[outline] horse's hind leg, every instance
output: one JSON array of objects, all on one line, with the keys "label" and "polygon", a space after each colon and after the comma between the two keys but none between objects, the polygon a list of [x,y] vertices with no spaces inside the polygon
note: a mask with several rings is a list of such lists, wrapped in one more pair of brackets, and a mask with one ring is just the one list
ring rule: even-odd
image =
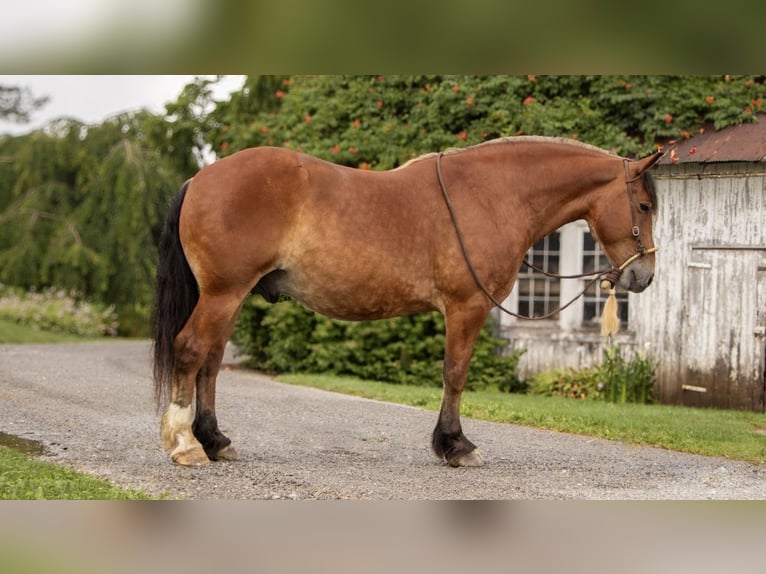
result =
[{"label": "horse's hind leg", "polygon": [[166,450],[170,451],[172,459],[176,463],[189,466],[207,464],[209,460],[204,448],[192,431],[193,415],[191,402],[194,397],[195,383],[211,351],[227,333],[239,307],[241,299],[231,296],[209,296],[202,293],[190,318],[174,341],[174,368],[171,392],[171,402],[163,415],[161,423],[161,436]]},{"label": "horse's hind leg", "polygon": [[432,446],[437,456],[444,459],[452,466],[482,466],[484,461],[476,447],[463,433],[460,421],[460,405],[462,393],[466,382],[470,360],[474,345],[486,319],[488,311],[485,306],[479,305],[475,307],[464,306],[456,310],[450,310],[445,314],[446,326],[445,357],[443,371],[443,396],[438,421],[433,433]]},{"label": "horse's hind leg", "polygon": [[216,380],[221,364],[226,344],[230,337],[239,311],[239,308],[235,313],[221,339],[210,350],[196,379],[196,413],[192,428],[194,435],[202,445],[208,458],[212,460],[236,460],[238,456],[229,438],[219,430],[215,409]]}]

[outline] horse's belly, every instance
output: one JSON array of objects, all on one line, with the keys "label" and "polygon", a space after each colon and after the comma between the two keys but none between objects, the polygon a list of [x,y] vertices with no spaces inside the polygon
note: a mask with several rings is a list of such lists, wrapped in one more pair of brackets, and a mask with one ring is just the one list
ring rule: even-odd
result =
[{"label": "horse's belly", "polygon": [[425,281],[416,281],[388,276],[372,275],[362,278],[352,274],[342,274],[326,271],[322,273],[299,273],[288,270],[280,280],[279,291],[295,299],[307,307],[328,317],[345,320],[371,320],[412,314],[436,309]]}]

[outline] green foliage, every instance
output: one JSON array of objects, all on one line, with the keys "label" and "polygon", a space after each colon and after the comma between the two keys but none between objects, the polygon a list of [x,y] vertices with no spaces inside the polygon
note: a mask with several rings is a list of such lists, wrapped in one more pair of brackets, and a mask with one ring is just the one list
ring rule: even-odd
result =
[{"label": "green foliage", "polygon": [[[438,312],[371,322],[343,322],[320,316],[291,301],[270,305],[260,298],[253,297],[246,302],[232,340],[246,356],[248,366],[270,372],[289,373],[303,372],[345,375],[400,384],[441,386],[444,345],[444,319]],[[493,337],[489,323],[482,332],[475,348],[467,389],[494,388],[506,391],[520,390],[523,386],[517,376],[518,352],[502,358],[496,352],[506,344],[504,340]]]},{"label": "green foliage", "polygon": [[42,331],[33,327],[19,324],[13,321],[0,318],[0,344],[48,343],[77,342],[83,339],[75,335],[69,335],[61,333]]},{"label": "green foliage", "polygon": [[183,179],[149,141],[150,131],[155,129],[156,117],[142,112],[111,119],[98,126],[87,126],[71,121],[58,121],[46,130],[15,138],[0,139],[0,156],[8,154],[15,161],[0,164],[0,249],[0,282],[28,289],[54,288],[78,292],[95,300],[141,312],[145,324],[152,298],[158,240],[167,204]]},{"label": "green foliage", "polygon": [[113,306],[106,307],[83,300],[75,293],[49,288],[41,292],[30,292],[26,293],[21,290],[7,287],[0,284],[0,318],[22,325],[30,326],[42,331],[92,337],[107,335],[113,336],[117,334],[117,319]]},{"label": "green foliage", "polygon": [[47,103],[49,98],[45,97],[35,97],[28,88],[0,84],[0,119],[13,121],[21,123],[29,121],[30,114]]},{"label": "green foliage", "polygon": [[241,92],[213,111],[209,141],[215,150],[225,155],[249,146],[272,145],[296,149],[348,166],[381,169],[393,168],[423,153],[478,143],[492,138],[522,134],[571,137],[627,155],[642,155],[653,151],[655,144],[693,135],[708,121],[718,127],[755,120],[755,114],[761,110],[766,88],[761,76],[393,76],[323,76],[259,77],[249,80]]},{"label": "green foliage", "polygon": [[643,356],[640,352],[630,361],[625,361],[618,346],[612,346],[605,351],[601,369],[601,375],[604,386],[602,390],[606,401],[623,404],[628,402],[644,404],[653,402],[652,392],[655,378],[655,369],[651,360]]},{"label": "green foliage", "polygon": [[602,363],[596,367],[578,370],[570,369],[549,371],[533,376],[529,382],[529,389],[532,394],[579,399],[596,399],[619,404],[632,403],[644,404],[653,402],[652,393],[655,375],[653,362],[639,353],[628,362],[623,358],[619,347],[613,346],[605,350]]},{"label": "green foliage", "polygon": [[173,164],[175,173],[182,174],[182,181],[193,175],[204,162],[203,152],[207,146],[207,134],[211,128],[210,110],[216,106],[212,97],[212,87],[217,80],[198,78],[184,88],[176,101],[167,103],[164,116],[149,116],[143,127],[149,147]]},{"label": "green foliage", "polygon": [[577,370],[573,369],[557,369],[543,372],[535,375],[528,380],[529,392],[538,395],[579,399],[598,399],[603,398],[602,388],[603,384],[600,379],[600,368],[595,368]]}]

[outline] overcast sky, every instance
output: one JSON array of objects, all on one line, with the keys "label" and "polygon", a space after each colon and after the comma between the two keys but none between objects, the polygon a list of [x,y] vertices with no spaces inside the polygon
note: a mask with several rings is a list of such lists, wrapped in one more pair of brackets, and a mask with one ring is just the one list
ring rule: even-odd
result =
[{"label": "overcast sky", "polygon": [[[88,123],[97,123],[118,112],[146,108],[153,112],[161,112],[166,102],[175,100],[185,85],[193,80],[194,76],[20,76],[0,75],[0,85],[28,86],[36,97],[47,96],[51,99],[45,106],[33,114],[30,123],[22,124],[0,121],[0,133],[21,134],[41,126],[55,118],[66,116]],[[214,93],[216,99],[225,99],[231,91],[239,89],[243,82],[244,76],[226,76],[218,85]]]}]

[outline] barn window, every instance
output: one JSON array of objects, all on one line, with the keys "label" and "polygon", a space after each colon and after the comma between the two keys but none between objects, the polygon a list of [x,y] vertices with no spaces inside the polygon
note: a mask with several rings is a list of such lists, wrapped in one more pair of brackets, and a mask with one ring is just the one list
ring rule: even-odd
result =
[{"label": "barn window", "polygon": [[[582,298],[577,296],[592,278],[559,280],[547,277],[543,274],[521,265],[515,286],[504,303],[507,308],[514,309],[523,316],[541,317],[555,311],[563,304],[572,303],[563,311],[554,313],[549,321],[531,322],[516,319],[497,313],[501,329],[506,326],[545,327],[549,328],[553,326],[568,331],[583,329],[590,331],[598,329],[602,309],[608,295],[600,290],[599,282],[594,282]],[[587,224],[582,220],[564,226],[555,232],[537,242],[527,253],[527,259],[535,265],[551,273],[570,275],[610,268],[610,263],[589,231]],[[628,315],[628,293],[617,289],[618,313],[623,328],[627,327]]]},{"label": "barn window", "polygon": [[[589,231],[584,231],[583,236],[583,273],[611,267],[609,261]],[[603,306],[607,293],[602,291],[598,281],[589,287],[583,298],[583,320],[584,324],[599,322]],[[618,288],[616,295],[618,303],[618,315],[623,325],[627,324],[628,316],[628,293]]]},{"label": "barn window", "polygon": [[[559,280],[547,277],[543,274],[525,266],[518,275],[518,312],[525,316],[539,317],[547,314],[558,308],[560,304],[560,285]],[[527,260],[534,265],[551,273],[559,273],[560,251],[560,235],[557,231],[537,242],[527,253]],[[550,319],[557,319],[557,313]]]}]

